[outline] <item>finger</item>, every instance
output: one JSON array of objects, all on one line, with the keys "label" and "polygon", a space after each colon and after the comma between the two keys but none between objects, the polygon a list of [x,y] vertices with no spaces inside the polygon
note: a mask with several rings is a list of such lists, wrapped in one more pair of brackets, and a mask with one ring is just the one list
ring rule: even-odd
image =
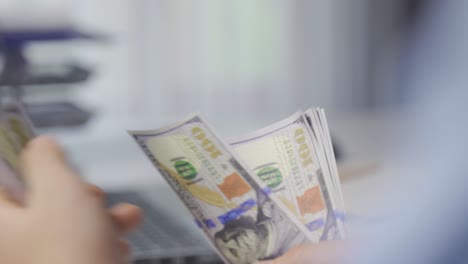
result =
[{"label": "finger", "polygon": [[326,264],[343,263],[345,258],[343,254],[347,246],[347,241],[324,241],[317,244],[304,244],[294,247],[287,252],[283,255],[273,260],[263,261],[257,263],[261,264],[277,264],[300,263],[321,263]]},{"label": "finger", "polygon": [[29,141],[22,151],[23,152],[29,151],[33,149],[37,150],[38,148],[45,152],[44,154],[48,153],[49,154],[53,153],[55,157],[56,158],[64,162],[66,162],[67,159],[65,151],[63,149],[57,142],[54,138],[50,136],[45,135],[43,136],[39,136],[34,138]]},{"label": "finger", "polygon": [[277,264],[276,260],[267,260],[263,261],[255,262],[255,264]]},{"label": "finger", "polygon": [[0,186],[0,226],[7,226],[11,224],[12,219],[15,223],[17,220],[17,213],[19,213],[21,209],[21,206],[14,200],[13,199],[11,195],[6,188]]},{"label": "finger", "polygon": [[[296,249],[298,248],[293,248],[284,255],[281,256],[276,258],[277,259],[268,260],[257,262],[257,264],[278,264],[297,263],[308,263],[307,259],[302,259],[298,256],[302,253]],[[316,263],[320,263],[322,262],[318,262]]]},{"label": "finger", "polygon": [[114,223],[121,234],[125,234],[134,229],[141,223],[143,215],[142,210],[138,207],[134,205],[126,203],[121,203],[108,210]]},{"label": "finger", "polygon": [[87,190],[94,196],[100,200],[104,201],[105,197],[105,194],[103,190],[99,187],[95,185],[87,183],[85,183]]},{"label": "finger", "polygon": [[119,239],[117,245],[117,250],[120,260],[118,263],[126,264],[130,264],[131,262],[131,256],[132,252],[131,247],[128,241],[124,239]]},{"label": "finger", "polygon": [[128,241],[123,239],[120,239],[119,242],[119,251],[125,256],[129,256],[131,251],[131,249],[130,245]]},{"label": "finger", "polygon": [[120,239],[118,243],[118,249],[120,254],[125,261],[125,262],[129,262],[131,258],[131,247],[128,241],[121,239]]},{"label": "finger", "polygon": [[5,208],[16,208],[18,205],[12,198],[10,193],[9,193],[7,189],[2,186],[0,186],[0,207]]},{"label": "finger", "polygon": [[[257,264],[282,264],[293,263],[297,263],[293,261],[294,260],[287,257],[278,257],[278,258],[271,260],[265,260],[254,263]],[[283,260],[286,259],[286,262]]]},{"label": "finger", "polygon": [[47,197],[48,201],[52,197],[67,197],[66,193],[71,193],[82,190],[81,180],[79,178],[69,166],[66,160],[64,152],[54,140],[49,137],[38,137],[29,142],[22,154],[20,160],[21,164],[20,168],[26,183],[29,193],[31,197],[38,196]]},{"label": "finger", "polygon": [[98,205],[101,209],[105,210],[107,209],[106,205],[105,194],[103,190],[97,186],[89,183],[87,183],[84,181],[82,181],[82,185],[84,192],[84,194],[88,196],[93,201],[94,201],[96,205]]}]

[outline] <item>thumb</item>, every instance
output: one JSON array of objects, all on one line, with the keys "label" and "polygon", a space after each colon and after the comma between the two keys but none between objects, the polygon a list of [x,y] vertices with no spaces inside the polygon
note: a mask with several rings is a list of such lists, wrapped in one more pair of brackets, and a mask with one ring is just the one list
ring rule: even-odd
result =
[{"label": "thumb", "polygon": [[258,264],[291,264],[295,264],[310,263],[310,258],[309,261],[305,258],[303,256],[305,252],[303,251],[307,251],[308,247],[312,246],[312,244],[304,244],[302,245],[296,246],[292,248],[287,252],[283,255],[271,260],[267,260],[258,262]]},{"label": "thumb", "polygon": [[34,199],[44,197],[50,200],[50,197],[66,197],[62,195],[65,192],[69,192],[82,184],[79,178],[68,165],[64,152],[56,142],[50,137],[41,136],[31,140],[23,151],[20,158],[20,168],[28,190],[29,198]]},{"label": "thumb", "polygon": [[262,264],[303,264],[310,263],[323,264],[327,264],[344,263],[345,258],[345,254],[344,254],[349,242],[345,241],[323,241],[319,243],[310,243],[304,244],[294,247],[287,252],[283,255],[273,260],[258,263]]}]

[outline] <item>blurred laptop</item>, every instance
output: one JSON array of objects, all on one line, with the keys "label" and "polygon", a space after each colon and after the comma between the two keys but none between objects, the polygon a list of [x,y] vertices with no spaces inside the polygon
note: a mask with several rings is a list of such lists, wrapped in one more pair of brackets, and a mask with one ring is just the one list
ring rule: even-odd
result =
[{"label": "blurred laptop", "polygon": [[210,247],[196,225],[193,221],[193,217],[178,203],[177,198],[168,187],[160,186],[149,191],[125,190],[116,191],[116,190],[107,192],[107,197],[108,205],[110,206],[119,202],[128,202],[137,205],[143,209],[144,213],[143,223],[139,229],[128,236],[132,249],[133,259],[135,264],[154,263],[222,263]]}]

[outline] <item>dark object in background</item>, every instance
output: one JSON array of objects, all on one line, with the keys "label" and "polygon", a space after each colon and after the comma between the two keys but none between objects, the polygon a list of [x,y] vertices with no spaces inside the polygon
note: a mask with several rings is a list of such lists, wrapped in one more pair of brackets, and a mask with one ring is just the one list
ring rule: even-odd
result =
[{"label": "dark object in background", "polygon": [[62,127],[79,126],[83,125],[89,121],[92,116],[91,112],[85,110],[70,102],[51,102],[44,104],[25,104],[26,110],[31,120],[35,127],[39,128]]},{"label": "dark object in background", "polygon": [[[24,51],[26,46],[39,42],[84,40],[102,41],[106,39],[105,36],[88,34],[69,28],[45,30],[29,30],[13,31],[0,28],[0,53],[2,53],[4,61],[3,71],[0,76],[0,85],[5,86],[12,86],[19,87],[25,85],[31,85],[65,83],[84,81],[89,77],[90,71],[75,65],[68,66],[68,72],[62,70],[60,74],[42,74],[43,76],[34,75],[34,68],[29,63]],[[63,72],[67,73],[64,77]]]},{"label": "dark object in background", "polygon": [[77,126],[85,124],[91,117],[92,113],[70,102],[48,102],[40,104],[26,104],[23,97],[24,89],[27,85],[38,91],[44,85],[60,85],[59,89],[68,88],[64,85],[86,82],[92,74],[92,70],[86,68],[74,63],[59,65],[31,65],[26,56],[24,51],[26,46],[39,42],[49,42],[82,40],[103,41],[108,40],[107,36],[95,34],[84,33],[73,28],[64,27],[60,29],[54,28],[49,30],[45,29],[37,30],[33,28],[20,30],[11,30],[0,27],[0,54],[3,60],[3,64],[0,70],[0,88],[6,87],[10,95],[25,105],[26,110],[35,126],[41,128],[48,127]]},{"label": "dark object in background", "polygon": [[41,65],[33,66],[29,67],[28,71],[25,75],[22,81],[22,85],[43,85],[64,84],[68,84],[79,83],[87,81],[91,75],[91,70],[82,66],[75,64],[67,64],[63,65],[56,65],[52,66],[46,65]]},{"label": "dark object in background", "polygon": [[331,136],[332,141],[332,145],[335,156],[336,161],[338,162],[342,160],[343,156],[342,150],[338,143],[337,142],[336,138],[333,136]]}]

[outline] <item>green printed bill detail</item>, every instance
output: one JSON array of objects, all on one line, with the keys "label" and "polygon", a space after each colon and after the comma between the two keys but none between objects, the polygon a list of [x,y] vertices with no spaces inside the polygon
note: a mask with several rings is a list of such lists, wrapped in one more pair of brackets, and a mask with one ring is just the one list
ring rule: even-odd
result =
[{"label": "green printed bill detail", "polygon": [[[251,263],[261,260],[271,259],[281,255],[294,246],[311,241],[311,236],[307,236],[306,229],[284,207],[277,199],[268,195],[269,186],[254,178],[244,164],[235,156],[230,148],[219,139],[203,119],[195,115],[182,122],[161,129],[145,131],[133,131],[129,132],[163,177],[170,185],[193,215],[197,224],[204,232],[211,244],[226,263]],[[272,187],[282,183],[281,175],[273,169],[265,169],[260,173],[266,178]]]},{"label": "green printed bill detail", "polygon": [[331,182],[324,179],[324,175],[315,151],[316,147],[313,142],[307,121],[300,111],[293,115],[275,124],[234,139],[229,142],[240,158],[253,170],[255,176],[270,188],[271,196],[276,198],[307,228],[309,236],[315,242],[342,238],[342,228],[339,226],[335,212],[336,207],[329,193],[329,189],[332,188]]}]

